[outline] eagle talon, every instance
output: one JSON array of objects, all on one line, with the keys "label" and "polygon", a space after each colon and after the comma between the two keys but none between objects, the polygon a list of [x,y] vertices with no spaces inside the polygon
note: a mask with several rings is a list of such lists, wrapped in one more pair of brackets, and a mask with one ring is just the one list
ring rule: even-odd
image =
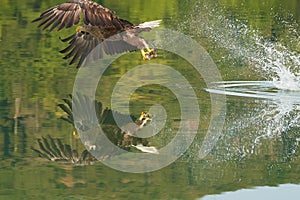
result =
[{"label": "eagle talon", "polygon": [[144,57],[144,60],[150,60],[150,57],[148,53],[146,53]]},{"label": "eagle talon", "polygon": [[142,49],[141,51],[143,59],[144,60],[150,60],[152,58],[156,58],[157,57],[156,50],[157,49],[147,49],[147,52],[146,52]]}]

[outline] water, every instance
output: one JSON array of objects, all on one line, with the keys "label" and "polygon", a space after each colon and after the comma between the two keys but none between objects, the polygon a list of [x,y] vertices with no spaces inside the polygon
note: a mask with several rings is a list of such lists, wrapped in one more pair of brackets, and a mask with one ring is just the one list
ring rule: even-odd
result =
[{"label": "water", "polygon": [[287,185],[280,185],[277,187],[267,187],[269,186],[263,187],[259,187],[252,189],[245,189],[234,192],[222,193],[224,194],[218,195],[210,195],[203,198],[201,198],[205,200],[211,199],[218,200],[216,199],[221,199],[223,200],[228,199],[232,200],[237,199],[266,199],[278,199],[278,200],[286,198],[287,195],[291,199],[297,199],[298,192],[299,188],[299,186],[290,184],[285,184]]},{"label": "water", "polygon": [[253,29],[247,25],[247,21],[245,20],[234,18],[227,18],[227,16],[215,15],[215,12],[220,12],[220,10],[216,11],[216,7],[208,3],[203,3],[203,2],[198,5],[200,9],[211,10],[207,15],[198,15],[199,12],[194,11],[197,14],[191,14],[191,18],[196,20],[191,20],[190,26],[190,30],[200,37],[207,37],[216,44],[218,48],[223,48],[227,51],[225,56],[221,59],[229,59],[233,60],[232,65],[238,65],[242,62],[244,64],[253,66],[257,72],[267,80],[271,80],[275,82],[277,88],[285,90],[299,90],[299,66],[300,62],[299,49],[299,27],[296,20],[293,17],[289,16],[289,21],[278,14],[270,11],[269,15],[275,19],[273,20],[280,20],[276,25],[282,27],[286,33],[282,36],[277,36],[276,30],[271,26],[271,36],[266,36],[261,33],[257,29]]},{"label": "water", "polygon": [[[253,140],[255,145],[261,137],[273,137],[291,132],[298,132],[299,124],[299,65],[299,28],[296,20],[292,16],[288,16],[283,13],[279,14],[271,11],[276,8],[271,8],[268,14],[276,20],[280,20],[277,24],[287,28],[284,35],[278,30],[271,29],[271,35],[266,35],[256,29],[250,28],[249,18],[244,18],[243,13],[238,17],[229,18],[223,15],[215,15],[215,12],[221,12],[226,13],[226,7],[216,8],[216,6],[209,3],[200,2],[196,8],[201,11],[212,10],[207,15],[203,15],[198,12],[193,13],[189,16],[192,23],[188,24],[189,30],[199,37],[208,37],[211,43],[215,44],[219,49],[223,49],[222,60],[228,60],[227,64],[231,64],[237,72],[241,66],[251,66],[255,73],[267,81],[255,81],[256,77],[247,77],[246,80],[236,81],[230,77],[229,81],[219,82],[206,90],[211,93],[226,94],[229,102],[236,101],[237,98],[233,98],[229,96],[239,96],[238,102],[247,101],[240,99],[251,98],[256,98],[248,101],[255,101],[256,108],[251,110],[256,115],[249,117],[238,117],[238,119],[230,119],[230,121],[239,121],[233,125],[234,127],[229,126],[227,131],[230,135],[237,130],[249,134],[249,126],[255,126],[250,133],[256,135]],[[243,3],[234,6],[235,12],[244,7]],[[291,19],[288,22],[284,17]],[[217,51],[213,48],[212,52]],[[234,131],[230,129],[234,128]]]},{"label": "water", "polygon": [[[0,199],[178,199],[225,198],[231,190],[241,199],[243,189],[252,188],[251,193],[258,198],[264,197],[263,190],[274,189],[268,198],[275,198],[275,190],[277,196],[287,196],[286,190],[294,190],[296,197],[300,181],[299,172],[299,123],[300,117],[299,42],[299,1],[291,0],[283,4],[279,1],[241,1],[237,2],[221,0],[199,1],[159,1],[149,1],[131,0],[130,4],[126,1],[101,1],[104,5],[117,11],[120,16],[133,22],[163,19],[163,27],[174,29],[191,36],[208,51],[215,62],[224,80],[209,84],[184,60],[169,52],[159,51],[159,59],[150,62],[171,66],[184,75],[197,95],[200,112],[200,120],[198,133],[189,149],[175,162],[157,171],[139,174],[126,173],[115,170],[99,162],[93,162],[88,165],[74,165],[67,162],[52,162],[40,157],[30,147],[39,148],[37,139],[49,135],[60,138],[64,144],[68,144],[79,152],[84,151],[84,146],[74,133],[74,127],[59,118],[66,115],[58,106],[72,91],[77,70],[73,67],[68,66],[57,51],[64,48],[64,44],[58,41],[58,36],[65,37],[75,30],[48,33],[39,31],[30,21],[38,16],[41,11],[57,4],[55,0],[39,3],[29,0],[16,3],[3,2],[1,9],[0,34],[0,63],[2,71],[0,77],[0,155]],[[150,140],[151,145],[161,148],[170,142],[177,133],[181,115],[180,106],[176,97],[170,90],[158,85],[147,85],[137,89],[131,98],[130,110],[137,118],[140,112],[158,104],[164,106],[163,119],[165,126],[157,125],[154,120],[152,126],[162,131]],[[137,65],[144,64],[138,52],[124,55],[111,65],[100,81],[96,95],[97,100],[110,108],[110,99],[114,86],[123,75]],[[199,159],[199,151],[208,129],[211,118],[211,103],[210,94],[226,95],[226,109],[224,125],[219,137],[211,139],[212,149],[204,158]],[[151,77],[150,70],[144,77]]]},{"label": "water", "polygon": [[[226,94],[231,105],[241,101],[236,99],[245,98],[250,98],[241,104],[245,105],[250,103],[256,108],[252,109],[252,114],[245,113],[240,116],[228,119],[228,124],[227,128],[224,132],[226,136],[224,137],[225,145],[228,151],[227,152],[231,152],[230,157],[240,154],[242,156],[246,156],[249,154],[255,154],[262,141],[272,138],[279,138],[283,139],[291,134],[295,134],[293,151],[296,152],[299,140],[298,136],[299,126],[299,106],[300,104],[299,99],[300,91],[285,90],[278,88],[276,83],[272,81],[226,81],[217,83],[211,88],[206,90],[211,93],[222,94]],[[248,135],[247,141],[250,139],[248,146],[229,146],[233,143],[227,141],[232,141],[234,136],[243,134],[243,133]],[[233,111],[229,110],[227,111],[230,113]]]}]

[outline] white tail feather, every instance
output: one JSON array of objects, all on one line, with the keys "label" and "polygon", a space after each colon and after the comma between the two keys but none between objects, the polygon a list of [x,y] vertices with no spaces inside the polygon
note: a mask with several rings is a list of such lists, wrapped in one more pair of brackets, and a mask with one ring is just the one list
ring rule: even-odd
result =
[{"label": "white tail feather", "polygon": [[158,149],[157,151],[156,147],[152,146],[149,147],[141,145],[142,144],[137,144],[139,145],[132,145],[132,146],[141,151],[146,153],[159,154]]},{"label": "white tail feather", "polygon": [[153,21],[145,22],[138,25],[137,27],[140,28],[154,28],[159,26],[162,20],[155,20]]}]

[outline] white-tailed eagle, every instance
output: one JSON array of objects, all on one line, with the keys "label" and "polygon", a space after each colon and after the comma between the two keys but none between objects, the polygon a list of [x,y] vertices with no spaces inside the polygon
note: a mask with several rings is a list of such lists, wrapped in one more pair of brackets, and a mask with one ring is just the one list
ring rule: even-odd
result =
[{"label": "white-tailed eagle", "polygon": [[160,20],[138,24],[134,24],[126,20],[117,17],[114,12],[90,0],[72,0],[48,9],[42,13],[39,17],[33,20],[33,22],[41,21],[38,27],[45,29],[50,27],[50,31],[56,28],[58,31],[64,28],[69,28],[77,24],[82,20],[83,25],[76,28],[76,33],[68,37],[60,40],[68,43],[68,46],[60,52],[65,54],[64,59],[70,59],[70,65],[77,62],[77,69],[81,66],[91,51],[100,44],[102,43],[101,50],[97,52],[95,56],[94,54],[92,60],[101,59],[104,53],[110,55],[132,51],[141,50],[142,56],[144,60],[148,60],[157,56],[155,49],[151,49],[145,40],[138,36],[139,33],[152,30],[151,28],[159,26]]}]

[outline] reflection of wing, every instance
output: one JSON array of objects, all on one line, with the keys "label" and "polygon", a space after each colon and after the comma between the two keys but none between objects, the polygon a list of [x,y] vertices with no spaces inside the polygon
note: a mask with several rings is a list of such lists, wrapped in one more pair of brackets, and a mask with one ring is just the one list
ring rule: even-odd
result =
[{"label": "reflection of wing", "polygon": [[[139,121],[135,117],[131,115],[129,116],[112,110],[107,108],[103,109],[102,103],[92,99],[87,96],[81,94],[77,94],[74,96],[70,96],[71,99],[63,99],[65,103],[58,105],[68,116],[61,118],[67,121],[74,125],[79,131],[84,132],[92,130],[100,124],[106,135],[114,144],[126,149],[128,147],[142,143],[143,145],[147,145],[148,143],[147,139],[143,138],[138,138],[128,134],[120,129],[115,121],[115,117],[117,118],[120,126],[125,126],[128,124],[134,124],[133,121]],[[93,119],[93,112],[95,112],[97,119]],[[76,116],[76,121],[74,121],[73,114],[77,115]],[[74,104],[72,107],[72,103]]]},{"label": "reflection of wing", "polygon": [[[145,138],[138,138],[126,133],[119,128],[114,120],[113,115],[119,115],[117,116],[126,120],[128,116],[113,111],[107,108],[102,111],[102,103],[95,101],[84,95],[77,94],[74,98],[70,95],[71,99],[63,99],[65,103],[57,105],[68,115],[63,119],[65,120],[73,124],[74,124],[73,112],[77,112],[72,109],[72,103],[76,105],[75,108],[80,113],[80,117],[76,123],[76,127],[82,132],[81,139],[84,143],[86,149],[81,152],[73,148],[68,144],[64,144],[60,138],[53,138],[50,136],[37,139],[38,148],[32,147],[30,148],[34,151],[41,157],[45,158],[51,161],[69,163],[77,165],[82,165],[91,164],[97,160],[92,155],[90,152],[96,152],[97,159],[104,160],[124,152],[117,150],[110,145],[104,145],[110,143],[99,143],[99,140],[103,141],[105,136],[115,145],[121,148],[121,149],[131,151],[135,149],[144,152],[157,154],[158,152],[155,147],[149,147],[149,141]],[[99,128],[92,125],[100,123],[105,135],[98,134]],[[90,113],[95,112],[98,119],[94,120]]]},{"label": "reflection of wing", "polygon": [[63,142],[58,138],[52,138],[49,134],[47,138],[43,137],[41,138],[43,139],[37,139],[37,140],[39,147],[38,149],[33,147],[31,147],[32,150],[36,152],[39,156],[55,162],[62,162],[71,163],[77,165],[82,165],[91,164],[96,161],[97,161],[87,150],[83,150],[80,155],[77,150],[73,149],[72,148],[71,146],[67,144],[63,144]]},{"label": "reflection of wing", "polygon": [[[65,59],[71,58],[70,65],[78,61],[77,68],[81,66],[86,57],[88,62],[94,61],[103,58],[103,53],[110,55],[112,55],[132,51],[139,49],[135,46],[131,45],[123,40],[121,37],[115,40],[105,40],[97,38],[93,36],[89,33],[84,31],[80,31],[62,40],[64,42],[68,42],[69,46],[59,52],[66,54]],[[96,46],[101,43],[102,41],[102,45]]]},{"label": "reflection of wing", "polygon": [[56,6],[55,6],[43,12],[37,19],[33,20],[33,22],[42,21],[39,25],[39,27],[43,26],[43,30],[47,28],[51,25],[50,31],[59,26],[57,30],[61,30],[63,28],[68,28],[79,23],[81,14],[83,19],[84,24],[89,25],[102,27],[105,26],[112,26],[118,28],[124,27],[124,24],[128,24],[127,20],[122,20],[117,17],[114,12],[92,1],[88,0],[73,0]]},{"label": "reflection of wing", "polygon": [[[97,124],[116,125],[116,123],[113,116],[117,116],[124,124],[120,124],[122,125],[137,120],[135,119],[138,119],[131,115],[129,116],[132,120],[131,121],[127,121],[128,117],[128,115],[122,114],[112,110],[108,108],[103,109],[102,103],[98,101],[94,100],[93,100],[89,97],[81,94],[77,94],[74,96],[69,95],[70,98],[63,99],[64,103],[65,104],[58,104],[58,105],[67,115],[66,117],[62,117],[62,119],[74,125],[74,124],[79,125],[80,123],[85,124]],[[79,114],[76,119],[81,121],[74,122],[73,115],[74,112]],[[97,121],[93,121],[96,119],[93,119],[91,113],[96,112]],[[82,127],[82,131],[84,131],[89,127]],[[76,108],[76,110],[72,110],[72,103],[74,104],[73,108]]]}]

